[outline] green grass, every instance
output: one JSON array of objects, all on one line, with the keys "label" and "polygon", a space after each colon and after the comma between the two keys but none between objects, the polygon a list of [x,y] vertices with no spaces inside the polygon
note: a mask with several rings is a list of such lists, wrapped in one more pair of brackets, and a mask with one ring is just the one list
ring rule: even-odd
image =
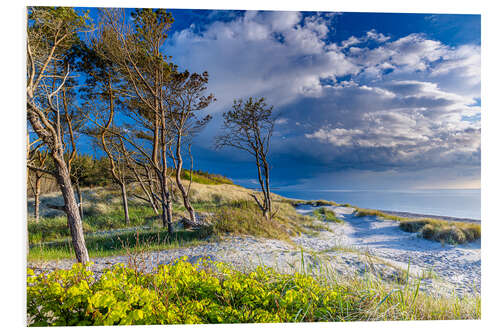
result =
[{"label": "green grass", "polygon": [[[110,235],[88,236],[85,239],[90,258],[120,255],[125,255],[132,251],[144,251],[144,252],[199,245],[208,242],[209,230],[203,229],[192,231],[184,230],[175,232],[171,237],[166,229],[157,229],[155,230],[131,232],[126,232]],[[67,239],[32,245],[28,254],[28,261],[36,261],[66,259],[74,258],[75,256],[70,238]]]},{"label": "green grass", "polygon": [[322,207],[313,211],[313,215],[317,218],[322,221],[325,221],[339,223],[343,223],[345,222],[336,217],[335,212],[331,210],[324,207]]},{"label": "green grass", "polygon": [[[91,257],[100,257],[125,254],[129,248],[141,249],[150,251],[199,244],[209,235],[222,236],[229,234],[238,235],[244,235],[285,240],[291,242],[290,237],[305,233],[311,233],[311,229],[318,230],[319,226],[313,225],[311,218],[297,213],[293,206],[289,203],[275,202],[274,207],[277,212],[272,220],[265,219],[255,202],[247,200],[232,200],[234,201],[216,203],[212,201],[202,202],[196,202],[192,205],[198,212],[207,214],[207,219],[213,222],[210,227],[195,231],[179,231],[172,237],[168,237],[167,231],[161,228],[160,222],[150,207],[134,204],[129,207],[130,217],[130,224],[124,224],[121,206],[110,204],[101,214],[98,210],[85,212],[83,223],[87,248]],[[32,221],[28,222],[30,249],[28,259],[31,261],[70,258],[74,257],[69,231],[64,215],[59,217],[45,218],[38,223]],[[151,230],[129,231],[122,231],[117,234],[93,235],[96,231],[109,231],[132,227],[147,228]],[[185,213],[181,203],[173,203],[174,221],[177,221]]]},{"label": "green grass", "polygon": [[[129,213],[130,223],[126,224],[124,220],[124,214],[120,205],[116,205],[108,204],[106,212],[101,212],[94,207],[84,210],[83,227],[85,233],[89,233],[99,231],[141,226],[147,226],[152,227],[160,223],[151,207],[143,205],[129,204]],[[70,232],[67,223],[66,216],[44,217],[37,223],[32,219],[28,219],[28,236],[30,244],[56,240],[70,236]]]},{"label": "green grass", "polygon": [[305,205],[310,205],[315,207],[328,206],[335,206],[339,205],[337,203],[333,201],[323,200],[311,200],[291,199],[287,199],[288,202],[294,206]]},{"label": "green grass", "polygon": [[481,238],[481,228],[480,224],[439,220],[440,219],[425,218],[421,219],[400,217],[384,213],[377,210],[365,209],[358,208],[356,215],[360,217],[365,216],[375,216],[400,222],[399,227],[406,232],[419,232],[423,238],[435,241],[453,244],[461,244],[475,241]]},{"label": "green grass", "polygon": [[[228,184],[232,185],[233,184],[232,180],[226,177],[220,175],[210,174],[206,172],[200,171],[193,171],[192,176],[192,181],[200,184],[213,185]],[[180,177],[185,180],[191,180],[190,171],[184,169]]]}]

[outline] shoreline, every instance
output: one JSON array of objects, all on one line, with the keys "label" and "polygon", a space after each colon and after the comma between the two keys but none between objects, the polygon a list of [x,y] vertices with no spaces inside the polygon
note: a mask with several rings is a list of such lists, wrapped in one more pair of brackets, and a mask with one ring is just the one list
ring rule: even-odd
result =
[{"label": "shoreline", "polygon": [[412,218],[427,218],[438,219],[447,221],[452,222],[463,222],[481,224],[481,220],[479,219],[463,218],[437,215],[425,214],[416,213],[400,211],[382,210],[378,210],[384,213],[400,217],[407,218],[405,217]]}]

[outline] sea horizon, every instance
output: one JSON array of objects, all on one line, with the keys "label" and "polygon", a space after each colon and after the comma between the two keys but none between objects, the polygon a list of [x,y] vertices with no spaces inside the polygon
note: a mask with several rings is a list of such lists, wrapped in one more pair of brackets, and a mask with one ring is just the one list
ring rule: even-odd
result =
[{"label": "sea horizon", "polygon": [[420,214],[472,219],[481,220],[481,189],[401,189],[395,190],[373,189],[300,189],[275,188],[271,190],[277,194],[290,198],[308,200],[317,200],[321,199],[333,201],[340,204],[348,203],[362,208],[404,212]]}]

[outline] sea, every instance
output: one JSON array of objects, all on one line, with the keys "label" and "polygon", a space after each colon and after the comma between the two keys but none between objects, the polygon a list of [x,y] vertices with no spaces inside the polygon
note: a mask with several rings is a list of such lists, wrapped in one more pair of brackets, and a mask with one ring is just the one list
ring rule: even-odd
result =
[{"label": "sea", "polygon": [[309,190],[288,190],[287,189],[271,189],[275,193],[290,198],[308,200],[316,200],[321,199],[334,201],[340,204],[347,203],[363,208],[414,213],[420,214],[464,218],[481,220],[481,194],[480,189],[456,189],[424,190]]}]

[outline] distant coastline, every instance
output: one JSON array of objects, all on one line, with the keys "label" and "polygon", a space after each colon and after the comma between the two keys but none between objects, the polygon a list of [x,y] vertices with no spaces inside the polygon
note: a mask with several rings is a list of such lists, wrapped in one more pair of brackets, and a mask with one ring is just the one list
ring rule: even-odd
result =
[{"label": "distant coastline", "polygon": [[324,200],[333,201],[339,204],[343,204],[347,203],[361,208],[374,209],[387,212],[396,213],[404,217],[430,217],[458,221],[481,223],[481,199],[480,190],[423,190],[401,191],[363,190],[354,190],[330,191],[310,189],[299,190],[275,189],[272,191],[285,197],[306,200]]},{"label": "distant coastline", "polygon": [[479,219],[461,218],[457,217],[443,216],[438,215],[420,214],[407,212],[403,212],[386,210],[379,210],[381,211],[388,214],[397,216],[401,217],[416,218],[428,218],[439,219],[449,221],[465,222],[470,223],[474,223],[481,224],[481,220]]}]

